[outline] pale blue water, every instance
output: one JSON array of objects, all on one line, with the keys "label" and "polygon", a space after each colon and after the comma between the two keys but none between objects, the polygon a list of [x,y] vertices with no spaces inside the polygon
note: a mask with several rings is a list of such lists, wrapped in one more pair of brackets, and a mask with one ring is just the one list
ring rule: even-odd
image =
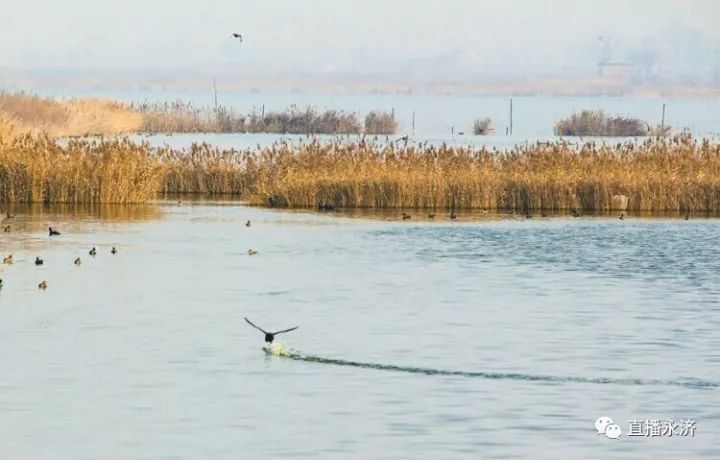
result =
[{"label": "pale blue water", "polygon": [[[662,117],[662,104],[666,103],[665,124],[678,132],[685,130],[698,137],[719,137],[720,133],[720,99],[667,99],[611,97],[563,97],[513,96],[513,135],[505,135],[510,123],[509,108],[510,96],[455,96],[423,94],[343,94],[246,92],[248,93],[219,93],[219,103],[242,113],[261,112],[263,105],[266,111],[283,111],[292,105],[300,107],[311,106],[321,110],[330,109],[357,113],[362,117],[372,110],[394,111],[399,124],[398,137],[408,134],[417,142],[446,143],[458,145],[510,147],[527,142],[554,140],[553,127],[558,120],[585,109],[601,109],[612,115],[617,114],[639,118],[653,125],[660,125]],[[267,145],[279,139],[297,140],[298,136],[260,135],[205,135],[194,134],[173,137],[159,136],[147,139],[154,144],[168,143],[173,146],[186,146],[195,141],[207,141],[228,148],[246,148],[258,144]],[[93,91],[91,95],[115,98],[129,102],[162,102],[179,100],[189,102],[201,107],[211,107],[215,101],[210,87],[208,93],[128,91]],[[494,134],[487,136],[472,136],[472,126],[474,119],[491,117]],[[57,97],[83,96],[88,94],[88,90],[70,89],[36,89],[42,94]],[[415,115],[415,128],[413,133],[413,111]]]},{"label": "pale blue water", "polygon": [[[1,254],[15,253],[16,264],[1,267],[0,316],[0,458],[25,459],[392,458],[717,458],[720,435],[720,251],[716,244],[720,221],[714,219],[510,218],[460,216],[458,222],[360,218],[244,207],[231,201],[106,210],[102,213],[13,210],[12,232],[0,234]],[[697,421],[696,437],[627,438],[629,419],[689,418]],[[277,339],[309,361],[266,355],[262,350],[262,335],[244,322],[244,315],[270,331],[300,325],[299,329]],[[625,433],[615,441],[595,434],[594,422],[600,416],[611,416]],[[64,234],[49,240],[46,224],[57,226]],[[46,259],[42,268],[32,265],[36,254]],[[99,248],[95,259],[86,254],[91,245]],[[44,293],[36,288],[42,279],[50,285]],[[71,263],[78,255],[84,262],[79,268]],[[120,253],[108,254],[114,244]]]}]

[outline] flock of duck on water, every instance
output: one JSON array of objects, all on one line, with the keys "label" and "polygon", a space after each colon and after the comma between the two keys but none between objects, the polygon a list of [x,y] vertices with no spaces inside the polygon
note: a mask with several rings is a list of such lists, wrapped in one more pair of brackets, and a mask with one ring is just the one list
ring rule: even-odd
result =
[{"label": "flock of duck on water", "polygon": [[[8,265],[13,265],[15,262],[14,254],[11,254],[3,258],[3,264]],[[62,234],[52,227],[48,227],[48,237],[60,236]],[[38,289],[42,291],[46,290],[48,286],[47,282],[44,280],[38,284]],[[44,265],[44,260],[37,256],[35,257],[35,266],[40,266]],[[89,251],[88,254],[93,257],[97,256],[97,251],[96,247],[92,247]],[[78,266],[82,265],[82,261],[80,257],[78,257],[73,261],[74,265]],[[252,249],[248,249],[248,255],[256,255],[259,251]],[[115,246],[113,246],[110,252],[113,256],[118,252]],[[10,226],[6,225],[3,229],[5,233],[10,232]],[[245,225],[250,228],[251,222],[249,219]],[[0,291],[3,286],[3,281],[0,277]],[[10,219],[14,217],[8,214],[5,219]]]},{"label": "flock of duck on water", "polygon": [[[570,214],[573,217],[581,217],[582,214],[575,208],[572,208]],[[408,220],[412,218],[412,215],[402,212],[402,220]],[[457,216],[455,212],[451,211],[448,217],[452,220],[456,220]],[[528,210],[524,215],[526,219],[527,218],[533,218],[533,214]],[[430,213],[426,216],[430,219],[434,219],[437,215],[434,213]],[[624,220],[625,218],[624,213],[620,213],[619,220]],[[541,217],[549,217],[545,212],[541,212]],[[689,213],[685,215],[685,220],[689,220]],[[320,209],[325,209],[324,207]]]},{"label": "flock of duck on water", "polygon": [[[13,253],[3,258],[3,263],[9,265],[13,265],[15,261]],[[51,227],[48,227],[49,237],[58,236],[62,234]],[[581,217],[580,213],[576,208],[572,208],[570,213],[572,217]],[[36,255],[35,262],[35,266],[43,265],[45,261]],[[47,283],[44,279],[38,286],[39,290],[44,290],[48,287]],[[89,252],[90,256],[94,257],[98,254],[96,248],[92,247]],[[412,218],[412,215],[402,212],[402,220],[408,220]],[[80,256],[73,261],[76,266],[80,266],[82,263]],[[250,256],[258,254],[258,250],[250,249],[247,252]],[[454,221],[457,217],[455,212],[451,211],[448,217]],[[117,248],[114,245],[110,251],[112,255],[117,254]],[[434,219],[437,214],[430,213],[426,216],[430,219]],[[525,218],[533,218],[532,213],[526,211]],[[6,225],[3,229],[6,233],[10,231],[10,226]],[[249,219],[245,224],[248,228],[252,225]],[[625,219],[624,212],[619,217],[620,221]],[[3,281],[0,277],[0,290],[3,286]],[[689,220],[689,212],[683,219]],[[9,219],[14,217],[8,214],[5,219]],[[541,217],[547,217],[546,213],[541,213]],[[333,209],[329,205],[327,209]],[[324,206],[319,209],[326,209]]]},{"label": "flock of duck on water", "polygon": [[[3,258],[3,264],[8,265],[13,265],[15,262],[15,258],[13,254],[11,254]],[[51,237],[59,236],[62,234],[52,227],[48,227],[48,236]],[[43,280],[38,285],[38,289],[42,291],[46,290],[48,286],[47,281]],[[44,265],[44,260],[37,255],[34,262],[36,266],[40,266]],[[88,254],[93,257],[97,256],[97,251],[96,247],[92,247],[89,251]],[[82,258],[78,257],[73,261],[74,265],[79,266],[82,264]],[[118,252],[115,246],[113,246],[110,252],[113,256]],[[6,233],[10,231],[10,226],[8,225],[3,228]],[[3,286],[3,281],[0,277],[0,290]],[[5,218],[10,219],[14,217],[8,214]]]}]

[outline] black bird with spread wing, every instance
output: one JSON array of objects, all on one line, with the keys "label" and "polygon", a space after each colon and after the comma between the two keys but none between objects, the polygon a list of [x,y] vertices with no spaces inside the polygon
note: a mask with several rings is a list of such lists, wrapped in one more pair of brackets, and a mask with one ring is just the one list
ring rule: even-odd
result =
[{"label": "black bird with spread wing", "polygon": [[292,331],[298,329],[299,326],[297,326],[287,329],[275,332],[268,332],[264,330],[258,326],[254,324],[245,316],[245,321],[250,325],[265,334],[265,343],[272,343],[275,335]]},{"label": "black bird with spread wing", "polygon": [[241,42],[243,41],[243,37],[242,34],[236,33],[232,33],[232,37],[235,38],[239,39],[240,43]]}]

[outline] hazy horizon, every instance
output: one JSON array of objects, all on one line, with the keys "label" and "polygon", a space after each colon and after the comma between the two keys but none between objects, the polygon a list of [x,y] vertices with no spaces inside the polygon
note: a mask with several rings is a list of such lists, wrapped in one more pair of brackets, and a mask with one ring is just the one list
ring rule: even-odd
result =
[{"label": "hazy horizon", "polygon": [[[530,75],[592,75],[601,59],[626,63],[641,69],[644,79],[711,81],[717,78],[720,56],[720,32],[715,23],[720,14],[720,3],[706,0],[612,1],[578,4],[569,0],[539,1],[519,0],[508,2],[373,1],[354,3],[317,0],[303,3],[284,0],[261,2],[219,0],[210,4],[192,1],[116,2],[77,1],[68,5],[42,0],[5,4],[0,22],[0,61],[5,68],[62,71],[192,72],[228,72],[253,74],[390,75],[415,75],[428,79],[462,75],[496,78]],[[244,34],[244,42],[231,38],[232,31]]]}]

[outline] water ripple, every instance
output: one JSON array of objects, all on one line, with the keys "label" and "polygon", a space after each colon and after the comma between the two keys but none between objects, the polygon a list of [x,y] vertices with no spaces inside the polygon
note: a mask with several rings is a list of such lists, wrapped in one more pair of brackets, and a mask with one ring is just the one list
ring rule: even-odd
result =
[{"label": "water ripple", "polygon": [[265,349],[267,353],[294,360],[317,363],[370,369],[428,375],[457,376],[471,378],[514,380],[523,381],[562,383],[608,384],[621,385],[649,385],[676,386],[701,389],[720,388],[720,382],[691,378],[686,378],[670,380],[629,378],[585,377],[543,375],[535,374],[489,372],[449,370],[395,365],[362,362],[308,355],[292,352],[273,351]]}]

